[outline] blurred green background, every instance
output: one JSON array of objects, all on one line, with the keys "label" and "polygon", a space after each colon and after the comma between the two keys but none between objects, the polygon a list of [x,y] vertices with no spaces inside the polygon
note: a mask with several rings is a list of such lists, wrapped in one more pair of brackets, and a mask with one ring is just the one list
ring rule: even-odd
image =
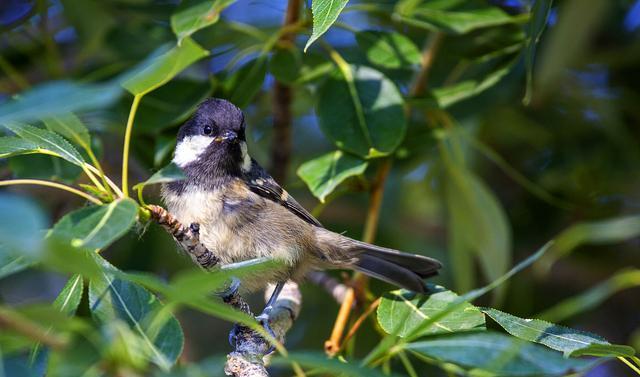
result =
[{"label": "blurred green background", "polygon": [[[475,1],[498,8],[520,21],[477,28],[462,32],[432,25],[426,28],[403,20],[402,11],[411,1],[352,1],[323,39],[352,64],[374,65],[408,95],[417,64],[374,64],[354,30],[394,30],[410,39],[419,51],[431,38],[439,38],[425,93],[413,100],[405,138],[394,153],[392,169],[385,185],[376,244],[424,254],[443,260],[443,273],[433,281],[460,293],[490,282],[489,266],[510,265],[525,258],[571,224],[640,213],[640,0],[555,0],[534,56],[523,39],[530,32],[528,12],[534,4],[524,0]],[[259,53],[282,25],[287,1],[238,1],[223,11],[219,22],[192,35],[210,54],[164,86],[144,97],[135,122],[130,182],[139,182],[170,161],[177,129],[200,101],[211,96],[231,98],[247,115],[249,149],[253,157],[273,171],[272,149],[287,148],[288,143],[274,136],[274,87],[276,79],[291,85],[291,159],[280,174],[283,186],[308,210],[316,209],[325,227],[360,239],[367,212],[368,196],[362,186],[374,177],[381,160],[372,160],[364,176],[347,179],[322,208],[295,171],[305,162],[336,149],[320,128],[322,85],[335,70],[325,48],[318,42],[303,54],[311,23],[303,23],[292,44],[277,44],[265,54]],[[177,1],[123,0],[94,1],[78,0],[1,0],[0,5],[0,102],[41,83],[60,79],[84,82],[105,82],[127,71],[164,45],[175,41],[169,22]],[[598,333],[613,343],[629,344],[640,350],[640,278],[609,280],[621,271],[640,269],[640,238],[621,243],[579,247],[574,252],[544,266],[542,262],[514,277],[503,293],[480,302],[528,319],[562,301],[609,281],[562,324]],[[144,232],[132,232],[105,251],[104,256],[122,270],[151,271],[165,278],[193,266],[164,231],[153,225]],[[123,93],[113,105],[84,111],[79,114],[95,136],[93,141],[109,177],[119,177],[123,135],[132,96]],[[288,349],[322,349],[339,306],[321,289],[309,283],[303,287],[303,312],[286,340]],[[231,325],[189,309],[177,313],[186,337],[184,360],[199,360],[228,353],[227,334]],[[29,269],[0,280],[0,301],[13,305],[52,300],[65,282],[61,275]],[[47,156],[33,155],[0,160],[0,178],[41,178],[73,183],[81,172]],[[64,193],[40,188],[15,187],[6,190],[33,198],[49,215],[50,225],[82,202]],[[489,193],[470,203],[452,188],[450,167],[443,161],[452,153],[461,153],[465,172]],[[360,356],[379,341],[372,320],[357,338],[356,356]],[[594,369],[588,376],[622,376],[629,373],[622,364],[610,362]],[[527,58],[535,56],[529,104],[523,104],[526,90]],[[160,202],[157,189],[146,189],[147,202]],[[389,289],[388,285],[372,281],[372,288],[377,294]],[[257,309],[262,297],[255,296],[251,301]]]}]

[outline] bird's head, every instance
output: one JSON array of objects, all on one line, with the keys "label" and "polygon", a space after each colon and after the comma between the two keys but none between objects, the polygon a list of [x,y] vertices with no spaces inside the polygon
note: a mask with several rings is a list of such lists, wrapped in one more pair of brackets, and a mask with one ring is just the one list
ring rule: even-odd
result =
[{"label": "bird's head", "polygon": [[201,103],[194,114],[179,130],[173,162],[183,168],[190,166],[205,165],[217,165],[221,167],[236,168],[249,170],[251,166],[251,159],[248,155],[245,137],[245,124],[244,115],[240,109],[226,100],[214,98],[210,98]]}]

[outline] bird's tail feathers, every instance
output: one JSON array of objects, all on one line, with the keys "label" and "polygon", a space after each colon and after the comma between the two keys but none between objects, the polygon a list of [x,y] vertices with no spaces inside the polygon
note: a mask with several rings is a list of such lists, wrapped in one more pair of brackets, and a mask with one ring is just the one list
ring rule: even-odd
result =
[{"label": "bird's tail feathers", "polygon": [[[417,292],[425,292],[425,285],[423,279],[437,275],[439,270],[442,266],[440,262],[432,258],[420,255],[405,253],[392,249],[382,247],[351,239],[323,229],[323,238],[330,235],[325,233],[331,233],[331,245],[338,246],[337,254],[341,254],[341,260],[348,261],[347,266],[370,276],[390,283],[403,288]],[[336,254],[335,248],[332,254]]]}]

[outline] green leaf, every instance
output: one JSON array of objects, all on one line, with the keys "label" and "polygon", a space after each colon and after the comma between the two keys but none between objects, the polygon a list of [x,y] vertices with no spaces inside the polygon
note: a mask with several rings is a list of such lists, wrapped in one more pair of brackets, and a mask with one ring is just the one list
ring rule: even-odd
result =
[{"label": "green leaf", "polygon": [[533,8],[531,12],[532,15],[529,23],[528,38],[525,55],[526,85],[526,91],[522,102],[526,105],[530,104],[533,93],[533,69],[537,47],[537,46],[544,31],[552,8],[553,0],[539,0],[534,2]]},{"label": "green leaf", "polygon": [[335,143],[337,147],[365,158],[376,157],[392,153],[400,144],[404,138],[407,126],[403,106],[403,98],[394,83],[378,71],[368,67],[359,67],[351,66],[354,80],[351,84],[341,76],[332,75],[320,88],[318,104],[316,109],[320,125],[325,135]]},{"label": "green leaf", "polygon": [[136,202],[128,198],[116,200],[108,205],[86,207],[69,213],[62,218],[51,230],[51,236],[63,240],[67,240],[74,247],[80,247],[95,250],[103,249],[124,235],[133,225],[136,219],[138,208]]},{"label": "green leaf", "polygon": [[180,4],[175,12],[171,17],[171,28],[178,38],[179,44],[185,38],[191,35],[197,31],[213,24],[219,20],[221,11],[236,1],[234,0],[183,0]]},{"label": "green leaf", "polygon": [[502,334],[486,331],[487,332],[465,333],[452,334],[409,344],[405,347],[418,354],[445,362],[454,364],[473,371],[473,375],[524,376],[558,376],[567,374],[584,372],[596,364],[595,360],[570,359],[564,358],[562,354],[538,345],[525,342],[516,338]]},{"label": "green leaf", "polygon": [[[506,331],[510,334],[518,338],[531,342],[542,344],[552,349],[563,352],[567,356],[571,355],[575,351],[580,351],[581,355],[604,356],[608,357],[627,356],[633,356],[635,352],[631,347],[626,346],[612,345],[603,338],[597,335],[557,325],[544,321],[536,319],[523,319],[495,309],[489,308],[483,308],[482,311],[496,322]],[[593,345],[598,345],[598,355],[589,354],[591,351],[584,349]],[[608,346],[609,353],[605,354]]]},{"label": "green leaf", "polygon": [[432,92],[439,107],[446,108],[459,102],[477,95],[491,88],[502,80],[506,76],[508,75],[519,60],[519,54],[514,58],[510,59],[482,78],[466,80],[452,85],[435,89]]},{"label": "green leaf", "polygon": [[413,10],[413,18],[402,18],[405,22],[431,30],[436,30],[456,34],[464,34],[477,29],[507,24],[516,22],[514,18],[510,16],[499,8],[494,6],[481,6],[474,9],[458,10],[449,10],[433,9],[428,3]]},{"label": "green leaf", "polygon": [[[420,334],[422,330],[427,328],[459,308],[499,287],[514,276],[537,261],[550,250],[553,241],[550,241],[534,253],[522,261],[512,268],[505,274],[485,286],[473,290],[456,298],[442,310],[436,313],[428,319],[421,322],[411,333]],[[369,363],[379,357],[396,344],[396,337],[388,334],[378,345],[374,350],[370,352],[364,362]],[[408,334],[405,341],[413,341],[418,335]]]},{"label": "green leaf", "polygon": [[369,61],[384,68],[395,69],[420,64],[421,58],[421,54],[418,48],[408,37],[396,32],[390,32],[369,30],[359,32],[355,34],[356,40],[360,49],[364,51]]},{"label": "green leaf", "polygon": [[368,166],[367,162],[359,158],[341,151],[334,151],[304,163],[300,167],[297,172],[300,177],[307,185],[313,194],[323,203],[328,195],[335,190],[338,185],[349,177],[356,176],[363,174]]},{"label": "green leaf", "polygon": [[144,355],[164,370],[168,370],[176,361],[182,351],[184,340],[183,332],[177,320],[160,302],[156,297],[144,288],[136,284],[116,278],[117,270],[102,258],[98,256],[103,266],[103,272],[100,278],[91,279],[89,287],[89,304],[93,315],[99,322],[108,323],[118,320],[124,321],[142,340]]},{"label": "green leaf", "polygon": [[[471,259],[474,255],[479,261],[485,276],[490,280],[496,279],[505,273],[509,267],[511,260],[511,232],[508,220],[504,210],[495,196],[483,182],[464,165],[464,157],[460,155],[461,144],[455,135],[451,135],[445,140],[441,141],[440,149],[445,171],[445,197],[449,222],[449,244],[456,283],[459,290],[466,291],[472,288],[474,283],[473,275],[474,269]],[[498,300],[505,291],[501,289],[495,294]]]},{"label": "green leaf", "polygon": [[0,244],[0,279],[11,275],[21,271],[29,267],[34,264],[34,261],[19,253],[13,252],[9,250],[4,244]]},{"label": "green leaf", "polygon": [[18,99],[0,104],[0,124],[5,124],[9,122],[19,122],[30,121],[80,111],[106,107],[113,103],[121,94],[121,89],[113,83],[101,84],[81,84],[68,81],[56,81],[39,85],[20,95]]},{"label": "green leaf", "polygon": [[[186,120],[193,112],[197,105],[210,96],[211,92],[211,84],[207,81],[203,82],[195,81],[188,79],[174,79],[151,93],[147,94],[141,103],[136,114],[135,123],[135,132],[140,133],[157,134],[171,127],[179,124]],[[130,102],[126,106],[126,111],[129,111]]]},{"label": "green leaf", "polygon": [[575,357],[587,356],[602,357],[610,358],[615,357],[631,357],[635,355],[635,349],[632,347],[624,345],[602,344],[591,344],[583,348],[577,349],[571,352],[568,356]]},{"label": "green leaf", "polygon": [[69,113],[57,117],[53,117],[44,119],[45,126],[50,130],[61,135],[86,150],[90,149],[91,145],[91,138],[88,130],[79,118],[73,114]]},{"label": "green leaf", "polygon": [[302,58],[299,51],[288,48],[280,48],[275,50],[275,51],[272,55],[268,65],[269,71],[279,82],[289,85],[294,84],[300,77],[300,72],[302,68]]},{"label": "green leaf", "polygon": [[0,158],[5,158],[14,156],[19,155],[33,153],[38,148],[36,144],[32,142],[16,137],[0,137]]},{"label": "green leaf", "polygon": [[572,226],[564,231],[556,238],[556,242],[551,252],[541,260],[536,268],[540,271],[547,271],[554,262],[568,254],[576,248],[584,244],[602,244],[619,242],[638,237],[640,236],[640,215],[627,216],[599,221],[580,223]]},{"label": "green leaf", "polygon": [[134,95],[144,95],[165,84],[187,67],[196,61],[210,54],[189,37],[183,39],[181,44],[172,48],[167,51],[165,47],[158,50],[138,66],[134,71],[127,75],[125,79],[122,83],[122,86]]},{"label": "green leaf", "polygon": [[38,149],[52,152],[56,155],[76,165],[81,166],[84,164],[84,159],[76,149],[65,139],[59,135],[51,131],[27,125],[15,123],[8,123],[4,126],[20,137],[38,146]]},{"label": "green leaf", "polygon": [[485,329],[485,318],[481,311],[469,303],[465,303],[441,319],[427,327],[415,332],[421,323],[429,319],[435,314],[440,312],[446,308],[459,297],[454,293],[437,286],[437,292],[427,296],[420,295],[404,290],[397,290],[384,295],[377,311],[377,318],[380,325],[387,333],[403,337],[410,334],[415,337],[426,335]]},{"label": "green leaf", "polygon": [[615,3],[607,0],[591,0],[588,7],[584,7],[584,2],[576,0],[562,2],[557,18],[557,22],[549,32],[544,44],[544,49],[537,64],[534,88],[542,98],[556,89],[557,85],[564,80],[564,75],[567,70],[581,63],[591,50],[591,42],[596,36],[600,28],[607,20],[609,12]]},{"label": "green leaf", "polygon": [[558,322],[563,321],[578,314],[594,308],[621,290],[640,286],[640,270],[635,269],[633,270],[624,270],[617,273],[615,275],[582,293],[564,300],[550,308],[537,315],[539,318],[554,322]]},{"label": "green leaf", "polygon": [[267,61],[265,57],[259,57],[248,62],[230,75],[225,81],[223,85],[228,99],[237,106],[241,108],[246,107],[260,90],[264,82],[267,70]]},{"label": "green leaf", "polygon": [[53,303],[53,307],[70,316],[74,315],[80,303],[82,296],[84,286],[83,284],[82,275],[76,274],[69,279]]},{"label": "green leaf", "polygon": [[[58,310],[68,316],[73,316],[76,312],[81,300],[84,289],[83,279],[81,275],[77,274],[70,278],[54,301],[52,305],[53,308]],[[31,350],[30,360],[34,362],[40,357],[41,343],[37,343]]]},{"label": "green leaf", "polygon": [[134,190],[138,190],[148,185],[162,183],[167,183],[182,180],[186,178],[182,169],[173,163],[171,163],[159,170],[155,173],[147,180],[143,182],[139,183],[134,186]]},{"label": "green leaf", "polygon": [[313,28],[312,34],[305,46],[304,51],[306,52],[309,47],[328,30],[331,25],[336,21],[341,12],[347,4],[349,0],[312,0]]},{"label": "green leaf", "polygon": [[65,163],[58,158],[52,158],[52,156],[59,156],[51,151],[41,148],[37,148],[31,151],[26,151],[20,154],[16,154],[8,161],[8,165],[15,179],[39,179],[57,181],[68,184],[74,184],[82,172],[82,168],[74,164]]}]

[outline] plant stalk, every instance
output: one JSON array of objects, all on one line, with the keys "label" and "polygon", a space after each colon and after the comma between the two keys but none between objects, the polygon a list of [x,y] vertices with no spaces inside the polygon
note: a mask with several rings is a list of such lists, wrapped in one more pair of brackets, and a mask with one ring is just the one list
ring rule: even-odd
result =
[{"label": "plant stalk", "polygon": [[129,197],[128,176],[129,155],[131,138],[132,130],[135,116],[142,96],[140,93],[134,96],[125,131],[123,151],[122,174],[122,191],[124,197]]},{"label": "plant stalk", "polygon": [[85,199],[95,204],[100,205],[104,204],[100,200],[84,192],[69,186],[55,182],[43,180],[31,179],[16,179],[14,180],[8,180],[0,181],[0,186],[21,185],[35,185],[55,188],[63,190],[72,193]]}]

